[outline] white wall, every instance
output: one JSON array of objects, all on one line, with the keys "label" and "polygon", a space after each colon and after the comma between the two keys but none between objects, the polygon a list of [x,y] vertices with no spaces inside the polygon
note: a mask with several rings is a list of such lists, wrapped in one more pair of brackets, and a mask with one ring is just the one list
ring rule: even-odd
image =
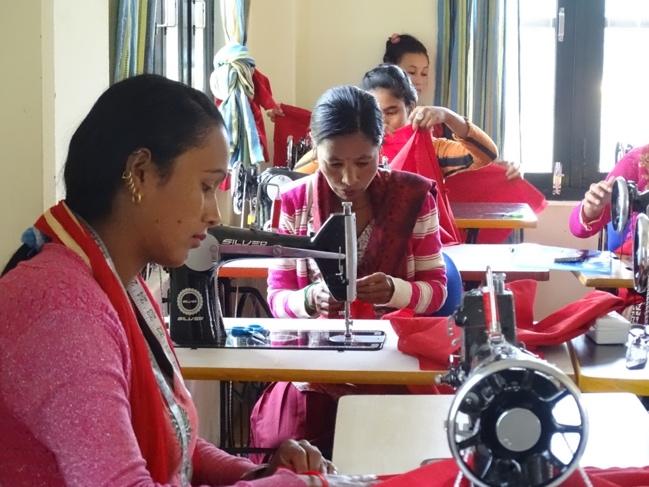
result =
[{"label": "white wall", "polygon": [[21,232],[33,223],[42,211],[56,201],[55,178],[60,171],[71,133],[94,100],[108,85],[108,5],[102,1],[70,0],[23,0],[3,3],[0,18],[0,64],[4,68],[0,91],[0,104],[2,111],[0,118],[0,145],[3,151],[0,167],[3,176],[0,180],[0,223],[3,237],[0,241],[0,266],[3,266],[18,245]]},{"label": "white wall", "polygon": [[[409,33],[420,39],[429,50],[430,56],[434,60],[437,11],[436,2],[428,0],[403,0],[397,3],[386,0],[309,0],[298,2],[297,94],[296,101],[298,105],[309,108],[313,106],[320,95],[329,87],[341,84],[359,84],[365,72],[381,62],[387,38],[393,33]],[[421,99],[428,99],[426,94]]]},{"label": "white wall", "polygon": [[[387,0],[251,0],[249,23],[248,46],[259,67],[271,80],[274,96],[277,102],[283,102],[311,109],[320,95],[331,86],[343,84],[359,84],[365,72],[381,62],[386,40],[394,32],[406,32],[416,36],[426,45],[433,60],[436,44],[436,2],[428,0],[404,0],[396,9],[394,3]],[[431,88],[422,96],[422,100],[432,102],[432,87],[435,80],[431,80]],[[273,133],[272,123],[266,123],[270,141]]]},{"label": "white wall", "polygon": [[0,119],[0,144],[2,148],[0,188],[0,220],[2,227],[0,246],[0,267],[4,264],[17,245],[21,232],[41,210],[43,205],[42,156],[43,137],[42,130],[42,115],[43,105],[41,83],[43,74],[41,40],[41,1],[5,2],[0,20],[0,63],[3,73],[0,89],[0,105],[2,112]]},{"label": "white wall", "polygon": [[70,138],[99,95],[109,87],[108,2],[103,1],[71,0],[57,0],[53,2],[54,48],[54,147],[56,187],[56,201],[64,197],[64,188],[62,182],[62,172]]}]

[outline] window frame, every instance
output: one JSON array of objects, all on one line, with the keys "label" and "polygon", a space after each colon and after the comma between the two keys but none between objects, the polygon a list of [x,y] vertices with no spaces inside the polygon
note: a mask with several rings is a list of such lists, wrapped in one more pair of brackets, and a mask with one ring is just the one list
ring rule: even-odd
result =
[{"label": "window frame", "polygon": [[591,183],[605,178],[606,174],[599,171],[599,157],[601,113],[601,88],[604,56],[605,0],[558,0],[555,21],[555,39],[557,34],[556,22],[560,9],[565,9],[564,42],[556,41],[555,93],[554,110],[553,161],[561,161],[563,168],[563,178],[561,192],[558,196],[552,193],[552,167],[548,173],[526,173],[525,178],[552,200],[580,200]]},{"label": "window frame", "polygon": [[179,81],[193,87],[192,65],[194,61],[195,35],[197,21],[203,22],[199,19],[195,19],[197,2],[204,2],[204,7],[203,52],[204,74],[204,91],[208,96],[213,97],[209,85],[209,80],[213,67],[213,60],[216,49],[215,43],[222,39],[216,31],[221,28],[221,23],[218,17],[219,0],[174,0],[175,12],[165,12],[171,3],[164,0],[158,0],[158,17],[154,51],[154,72],[164,76],[166,72],[166,59],[165,40],[168,33],[164,22],[175,16],[175,23],[177,27],[178,43],[178,73]]}]

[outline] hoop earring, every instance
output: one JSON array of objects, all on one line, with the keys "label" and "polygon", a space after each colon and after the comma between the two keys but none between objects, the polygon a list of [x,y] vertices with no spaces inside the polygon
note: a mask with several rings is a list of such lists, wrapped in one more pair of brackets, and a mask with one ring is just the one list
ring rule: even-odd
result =
[{"label": "hoop earring", "polygon": [[132,202],[136,205],[140,203],[142,199],[142,195],[137,189],[131,171],[127,171],[125,170],[121,177],[125,182],[128,189],[131,194],[131,198]]}]

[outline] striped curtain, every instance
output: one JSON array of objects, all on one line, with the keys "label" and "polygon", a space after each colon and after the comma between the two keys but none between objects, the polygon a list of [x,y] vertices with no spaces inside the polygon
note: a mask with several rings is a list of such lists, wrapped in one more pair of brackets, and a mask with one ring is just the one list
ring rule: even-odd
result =
[{"label": "striped curtain", "polygon": [[435,92],[434,101],[435,105],[448,107],[461,114],[469,116],[469,107],[467,103],[467,95],[469,75],[470,13],[472,0],[438,0],[438,7],[437,50],[435,73]]},{"label": "striped curtain", "polygon": [[113,74],[113,81],[116,82],[137,74],[153,72],[153,60],[158,0],[119,0],[117,11],[117,16],[115,42],[115,70]]},{"label": "striped curtain", "polygon": [[505,0],[440,0],[438,4],[438,39],[436,63],[436,77],[435,104],[448,107],[459,113],[468,117],[490,135],[501,151],[503,145],[504,125],[504,98],[503,93],[504,77],[505,27]]}]

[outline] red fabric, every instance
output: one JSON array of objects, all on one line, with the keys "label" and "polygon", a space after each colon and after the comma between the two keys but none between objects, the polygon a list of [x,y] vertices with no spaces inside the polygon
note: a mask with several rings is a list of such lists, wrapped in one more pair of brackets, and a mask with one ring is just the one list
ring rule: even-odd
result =
[{"label": "red fabric", "polygon": [[376,319],[376,315],[373,304],[362,301],[356,299],[350,304],[351,312],[351,317],[354,319]]},{"label": "red fabric", "polygon": [[166,483],[172,476],[171,466],[172,446],[168,435],[171,427],[161,393],[154,377],[147,346],[128,297],[117,277],[110,267],[97,243],[85,228],[81,226],[62,200],[49,210],[48,218],[43,215],[35,222],[35,227],[55,242],[65,245],[69,243],[61,240],[57,231],[52,228],[48,222],[54,220],[66,231],[89,258],[93,275],[110,300],[116,311],[122,324],[130,346],[132,369],[130,398],[133,428],[141,451],[153,479],[160,483]]},{"label": "red fabric", "polygon": [[445,138],[445,133],[444,124],[434,124],[432,132],[432,136],[435,138]]},{"label": "red fabric", "polygon": [[[517,339],[529,348],[561,344],[587,331],[593,320],[613,310],[621,310],[628,304],[626,299],[601,291],[594,291],[556,311],[534,325],[533,320],[533,306],[537,283],[532,280],[521,280],[508,283],[507,288],[511,290],[514,296],[514,303],[517,322]],[[395,332],[398,336],[398,348],[401,352],[417,357],[421,370],[435,370],[447,368],[449,355],[458,349],[460,344],[452,346],[452,339],[461,336],[461,329],[454,324],[449,324],[449,317],[415,317],[407,309],[388,314],[383,317],[389,319]],[[448,335],[449,325],[452,332],[452,337]]]},{"label": "red fabric", "polygon": [[525,324],[519,321],[517,328],[517,338],[529,348],[540,346],[557,345],[567,341],[586,332],[592,324],[593,320],[613,310],[619,311],[624,308],[625,302],[622,298],[603,291],[593,291],[581,298],[561,308],[540,321],[536,325],[524,327]]},{"label": "red fabric", "polygon": [[311,112],[302,108],[284,104],[279,104],[285,116],[280,116],[275,118],[274,139],[273,143],[274,149],[273,166],[287,166],[287,155],[286,146],[288,135],[293,136],[294,144],[298,144],[299,140],[307,135],[309,131]]},{"label": "red fabric", "polygon": [[[547,202],[543,194],[528,182],[521,178],[509,180],[505,177],[505,168],[495,164],[491,164],[474,170],[463,171],[451,176],[446,179],[446,187],[448,191],[449,200],[453,202],[488,202],[511,203],[528,203],[537,215],[546,208]],[[480,229],[477,243],[501,243],[510,235],[511,229]]]},{"label": "red fabric", "polygon": [[[378,477],[382,480],[378,485],[389,487],[433,486],[438,487],[452,487],[458,475],[459,469],[452,458],[431,463],[401,475],[391,476],[387,475]],[[585,471],[594,487],[644,487],[649,486],[649,467],[620,469],[616,468],[606,469],[600,469],[587,467]],[[584,483],[580,472],[576,471],[560,485],[566,487],[583,487]],[[469,483],[464,477],[459,486],[464,487],[469,487]]]},{"label": "red fabric", "polygon": [[382,147],[382,154],[387,157],[390,162],[390,167],[394,170],[406,171],[418,174],[434,181],[437,185],[438,190],[436,199],[440,226],[440,234],[443,245],[451,245],[459,243],[462,239],[455,222],[448,198],[448,192],[432,142],[430,132],[423,130],[415,131],[409,124],[391,134],[386,135]]},{"label": "red fabric", "polygon": [[[461,331],[454,323],[450,322],[448,317],[415,317],[397,316],[392,314],[386,315],[398,337],[398,349],[403,353],[418,357],[420,370],[443,370],[447,368],[449,363],[449,356],[458,349],[458,345],[452,345],[452,339],[461,337]],[[453,335],[449,337],[449,327]]]},{"label": "red fabric", "polygon": [[268,78],[255,67],[252,77],[254,88],[254,94],[250,104],[258,132],[260,143],[263,149],[264,160],[269,162],[268,144],[263,115],[261,108],[268,110],[278,106],[273,98],[270,82]]}]

